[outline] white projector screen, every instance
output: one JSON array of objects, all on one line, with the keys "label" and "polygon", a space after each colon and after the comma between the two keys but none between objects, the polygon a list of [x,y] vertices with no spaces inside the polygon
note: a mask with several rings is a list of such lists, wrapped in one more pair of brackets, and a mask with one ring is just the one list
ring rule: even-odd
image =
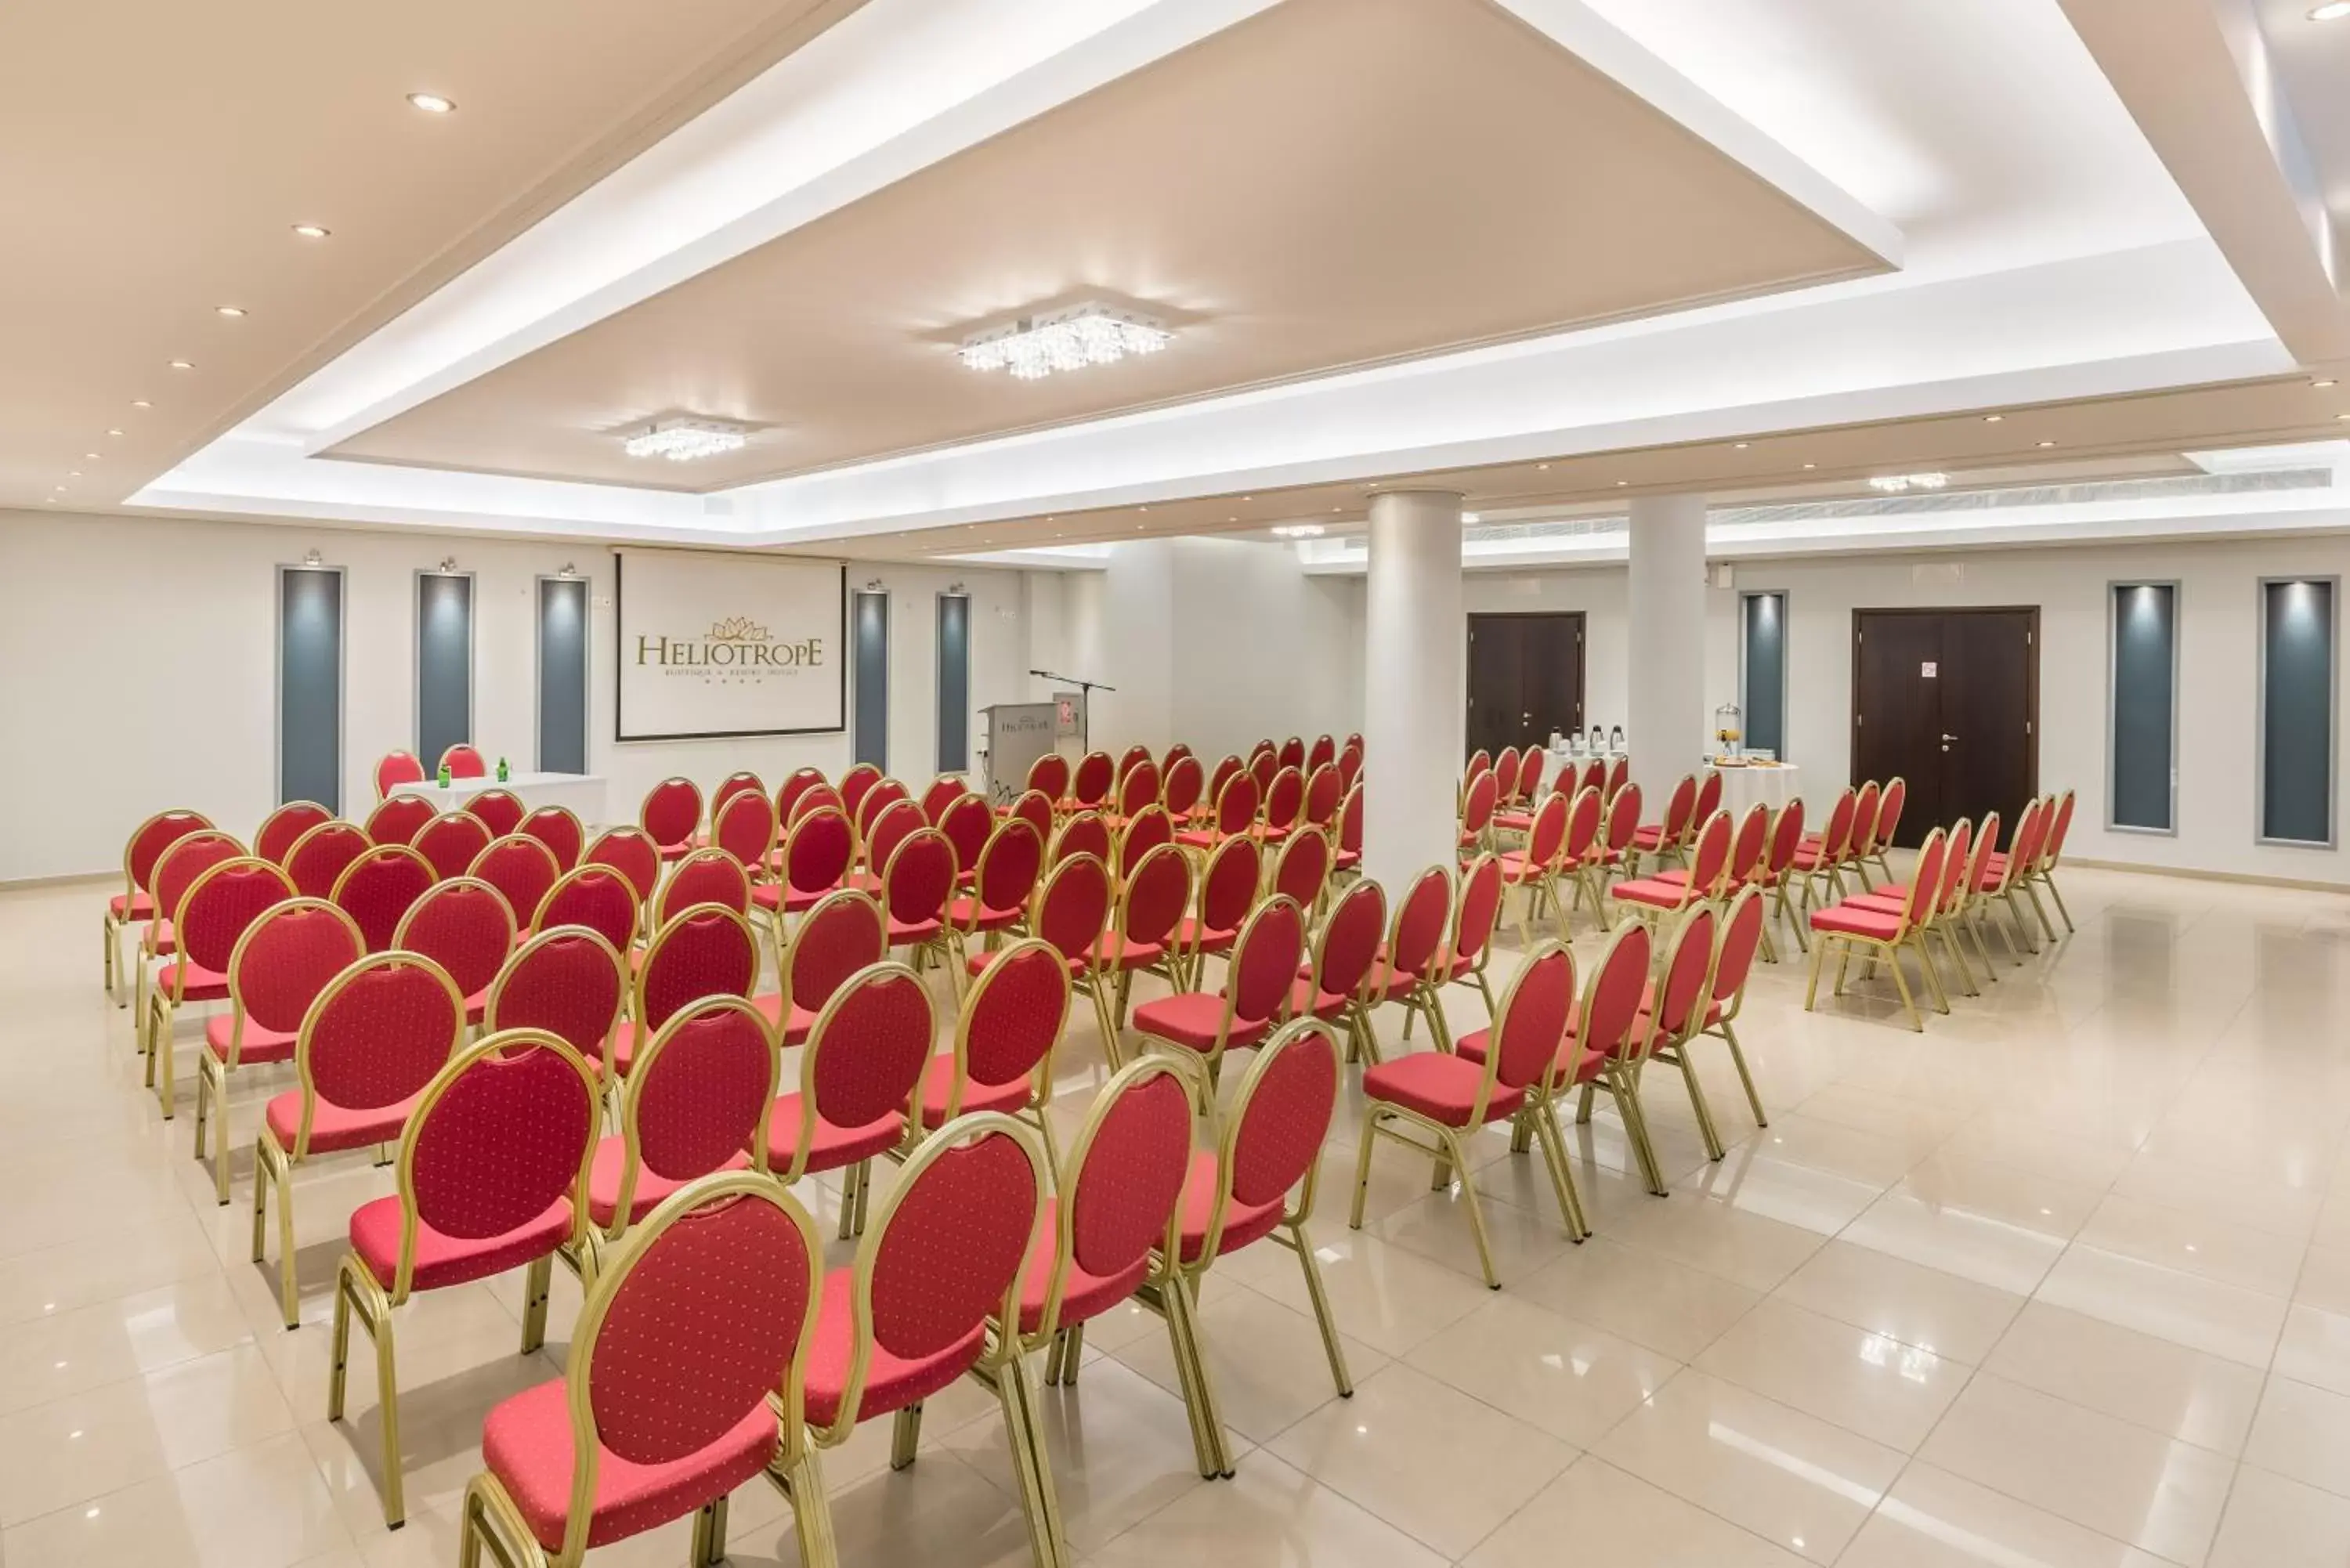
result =
[{"label": "white projector screen", "polygon": [[654,548],[616,551],[616,740],[622,742],[838,732],[845,728],[845,566],[839,562]]}]

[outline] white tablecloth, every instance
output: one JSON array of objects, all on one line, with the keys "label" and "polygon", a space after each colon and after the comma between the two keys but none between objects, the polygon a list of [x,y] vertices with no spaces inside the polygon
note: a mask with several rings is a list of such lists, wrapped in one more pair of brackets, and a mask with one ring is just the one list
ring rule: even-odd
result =
[{"label": "white tablecloth", "polygon": [[445,788],[432,781],[400,786],[395,793],[420,795],[442,812],[460,808],[478,792],[503,787],[521,798],[531,810],[550,805],[567,807],[590,827],[606,823],[606,780],[600,775],[516,772],[502,784],[492,774],[478,778],[456,778]]},{"label": "white tablecloth", "polygon": [[1735,766],[1718,769],[1723,782],[1722,805],[1735,819],[1758,801],[1776,810],[1801,793],[1799,765],[1781,764],[1773,766]]}]

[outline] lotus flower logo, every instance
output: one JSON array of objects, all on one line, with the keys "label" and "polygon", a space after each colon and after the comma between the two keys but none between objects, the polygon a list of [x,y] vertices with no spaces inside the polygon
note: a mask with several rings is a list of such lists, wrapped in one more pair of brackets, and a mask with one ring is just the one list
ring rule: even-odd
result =
[{"label": "lotus flower logo", "polygon": [[771,634],[767,628],[753,621],[750,618],[738,616],[714,622],[708,635],[709,640],[715,642],[734,641],[764,642],[770,639]]}]

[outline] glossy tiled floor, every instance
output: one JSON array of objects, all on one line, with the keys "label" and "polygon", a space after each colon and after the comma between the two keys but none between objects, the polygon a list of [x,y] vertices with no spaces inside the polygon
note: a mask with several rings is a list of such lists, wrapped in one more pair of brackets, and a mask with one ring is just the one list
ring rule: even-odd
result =
[{"label": "glossy tiled floor", "polygon": [[[1595,1240],[1565,1242],[1540,1173],[1488,1137],[1479,1156],[1505,1291],[1479,1284],[1464,1215],[1396,1149],[1379,1151],[1364,1231],[1343,1223],[1355,1113],[1335,1130],[1315,1234],[1359,1393],[1335,1399],[1293,1261],[1265,1247],[1211,1275],[1202,1315],[1240,1463],[1234,1481],[1199,1480],[1161,1329],[1139,1313],[1097,1324],[1079,1388],[1044,1400],[1075,1552],[1088,1564],[1344,1565],[1783,1564],[2276,1568],[2350,1561],[2350,903],[2316,895],[2076,870],[2065,877],[2080,934],[1913,1037],[1877,1002],[1806,1017],[1796,964],[1760,971],[1743,1029],[1773,1122],[1753,1130],[1723,1060],[1707,1065],[1713,1104],[1735,1147],[1709,1165],[1676,1080],[1656,1077],[1650,1100],[1674,1195],[1659,1201],[1627,1179],[1620,1129],[1604,1114],[1575,1138]],[[389,1535],[378,1513],[372,1371],[355,1365],[348,1425],[324,1420],[328,1289],[348,1210],[390,1184],[365,1162],[312,1173],[298,1185],[305,1325],[290,1334],[276,1323],[268,1278],[245,1262],[251,1139],[265,1077],[239,1096],[235,1207],[216,1210],[184,1116],[166,1126],[137,1087],[127,1016],[98,997],[93,888],[0,897],[0,1555],[10,1564],[352,1568],[454,1563],[453,1510],[492,1403],[557,1370],[577,1291],[557,1272],[554,1340],[538,1357],[516,1356],[518,1293],[511,1281],[420,1299],[399,1327],[411,1522]],[[892,1475],[878,1428],[826,1459],[844,1563],[861,1568],[971,1568],[1027,1560],[993,1398],[965,1386],[932,1402],[920,1463]],[[734,1504],[734,1562],[795,1562],[781,1504],[755,1483]],[[1061,1111],[1074,1122],[1100,1070],[1084,1009],[1063,1061]],[[686,1539],[676,1527],[593,1558],[612,1564],[682,1563]]]}]

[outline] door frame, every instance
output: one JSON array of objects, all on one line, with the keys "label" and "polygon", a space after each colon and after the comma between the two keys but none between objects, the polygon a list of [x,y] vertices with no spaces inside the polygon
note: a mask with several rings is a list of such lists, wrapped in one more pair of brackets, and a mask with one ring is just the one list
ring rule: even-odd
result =
[{"label": "door frame", "polygon": [[[1587,713],[1588,671],[1588,612],[1583,609],[1545,608],[1538,609],[1464,612],[1463,671],[1463,701],[1464,735],[1468,732],[1471,704],[1473,699],[1469,681],[1471,662],[1468,652],[1479,620],[1521,620],[1539,618],[1572,619],[1575,623],[1576,643],[1580,655],[1576,663],[1577,681],[1574,697],[1578,720]],[[1474,752],[1472,745],[1464,748],[1463,760]]]},{"label": "door frame", "polygon": [[[2027,765],[2034,792],[2040,782],[2041,606],[2035,605],[1967,605],[1958,606],[1853,607],[1848,697],[1850,711],[1847,743],[1847,774],[1856,775],[1862,722],[1857,696],[1860,686],[1863,621],[1866,617],[1939,617],[1971,614],[2021,614],[2028,617],[2026,715],[2027,733]],[[1856,788],[1864,781],[1850,775],[1850,786]]]}]

